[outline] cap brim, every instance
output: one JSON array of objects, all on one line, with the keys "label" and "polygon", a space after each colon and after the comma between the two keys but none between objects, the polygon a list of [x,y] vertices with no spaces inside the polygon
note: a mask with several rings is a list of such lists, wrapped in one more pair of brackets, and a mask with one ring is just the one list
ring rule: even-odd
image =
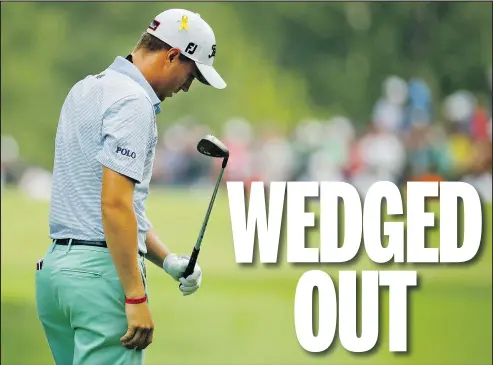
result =
[{"label": "cap brim", "polygon": [[214,68],[215,67],[196,62],[197,67],[200,72],[203,79],[199,77],[199,81],[203,83],[211,86],[217,89],[223,89],[226,87],[226,83]]}]

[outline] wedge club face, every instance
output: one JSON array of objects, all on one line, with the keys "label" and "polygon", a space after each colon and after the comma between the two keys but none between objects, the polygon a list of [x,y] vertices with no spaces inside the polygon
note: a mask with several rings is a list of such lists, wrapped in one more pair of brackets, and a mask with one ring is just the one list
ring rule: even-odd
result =
[{"label": "wedge club face", "polygon": [[197,145],[197,149],[200,153],[211,157],[220,158],[229,158],[229,149],[218,139],[212,135],[207,135],[199,141]]}]

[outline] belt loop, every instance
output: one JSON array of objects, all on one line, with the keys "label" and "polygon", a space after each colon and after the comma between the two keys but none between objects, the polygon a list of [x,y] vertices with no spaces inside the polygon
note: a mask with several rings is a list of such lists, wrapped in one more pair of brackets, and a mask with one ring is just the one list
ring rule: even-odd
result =
[{"label": "belt loop", "polygon": [[69,254],[68,253],[71,247],[73,239],[71,238],[70,237],[68,244],[67,250],[66,250],[65,254]]},{"label": "belt loop", "polygon": [[51,246],[48,251],[50,252],[48,253],[52,253],[54,250],[56,246],[57,239],[54,239],[51,245]]}]

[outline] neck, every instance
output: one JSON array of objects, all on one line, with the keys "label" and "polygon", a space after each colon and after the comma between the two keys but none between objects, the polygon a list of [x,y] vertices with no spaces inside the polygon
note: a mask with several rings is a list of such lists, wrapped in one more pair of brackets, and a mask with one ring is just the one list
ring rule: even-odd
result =
[{"label": "neck", "polygon": [[126,58],[135,65],[140,71],[144,77],[154,89],[153,66],[154,61],[155,63],[155,58],[153,54],[148,53],[144,53],[140,51],[134,51]]}]

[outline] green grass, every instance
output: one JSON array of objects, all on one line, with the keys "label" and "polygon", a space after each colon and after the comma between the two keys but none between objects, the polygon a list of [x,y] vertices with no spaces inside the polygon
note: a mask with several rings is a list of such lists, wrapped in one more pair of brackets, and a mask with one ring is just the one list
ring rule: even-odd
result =
[{"label": "green grass", "polygon": [[[146,355],[146,364],[229,364],[277,364],[281,365],[334,364],[411,364],[416,365],[491,364],[491,306],[492,302],[491,267],[491,224],[485,228],[482,255],[472,263],[454,266],[403,266],[399,268],[418,268],[419,288],[410,292],[409,338],[410,353],[396,356],[388,352],[388,296],[383,289],[382,324],[379,347],[370,354],[358,355],[348,354],[336,340],[327,353],[314,355],[303,350],[297,341],[294,326],[294,295],[299,277],[309,269],[321,269],[329,272],[336,282],[338,270],[377,268],[362,255],[351,265],[342,266],[323,264],[292,266],[285,263],[286,249],[281,250],[280,264],[243,266],[235,264],[227,195],[224,189],[219,195],[210,220],[199,262],[204,272],[203,286],[195,295],[183,297],[172,280],[158,268],[148,265],[151,307],[156,326],[154,341]],[[30,200],[17,191],[7,190],[2,197],[2,288],[1,339],[2,365],[43,365],[52,363],[47,344],[36,316],[34,302],[34,271],[36,259],[43,255],[48,246],[48,203]],[[186,192],[153,190],[148,205],[149,216],[160,236],[174,251],[189,253],[194,243],[210,197],[209,189],[202,194]],[[315,231],[309,238],[310,246],[317,246],[319,234]],[[438,246],[438,233],[435,229],[430,236],[432,246]],[[491,222],[491,206],[488,206],[484,224]],[[394,268],[386,264],[381,270]]]}]

